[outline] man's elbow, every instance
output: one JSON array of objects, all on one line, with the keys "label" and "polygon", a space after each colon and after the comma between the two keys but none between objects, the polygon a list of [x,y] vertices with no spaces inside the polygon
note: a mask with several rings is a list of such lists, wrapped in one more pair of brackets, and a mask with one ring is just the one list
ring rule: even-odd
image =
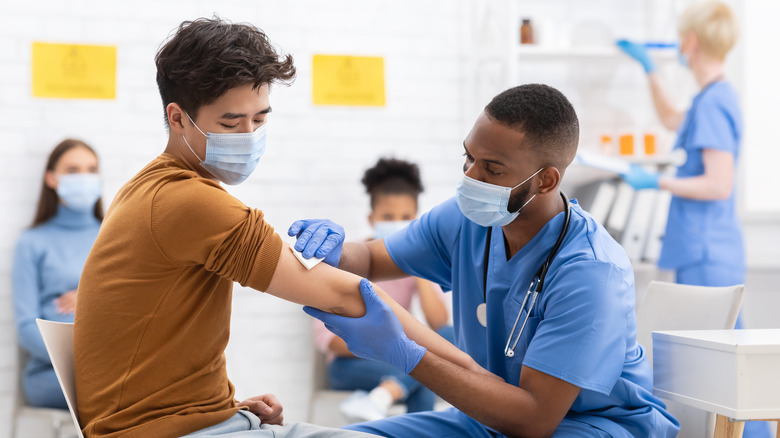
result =
[{"label": "man's elbow", "polygon": [[366,311],[365,304],[360,294],[355,294],[354,291],[344,291],[339,294],[339,298],[327,309],[321,309],[331,313],[341,316],[357,318],[365,315]]}]

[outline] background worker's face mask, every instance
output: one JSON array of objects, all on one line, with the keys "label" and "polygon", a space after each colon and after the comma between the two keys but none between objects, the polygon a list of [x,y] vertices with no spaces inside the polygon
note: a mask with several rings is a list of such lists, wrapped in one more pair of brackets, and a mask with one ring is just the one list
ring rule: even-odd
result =
[{"label": "background worker's face mask", "polygon": [[515,212],[508,212],[508,204],[513,190],[527,182],[544,168],[540,169],[514,187],[507,187],[495,185],[479,181],[464,175],[457,188],[457,202],[460,210],[468,219],[484,227],[504,226],[512,222],[519,214],[522,209],[536,196],[535,194],[529,199]]},{"label": "background worker's face mask", "polygon": [[[231,185],[240,184],[250,176],[257,166],[261,157],[264,153],[266,148],[266,125],[259,126],[253,133],[203,133],[187,113],[187,116],[199,132],[206,137],[206,154],[205,159],[200,161],[200,165],[212,175],[226,184]],[[201,160],[191,147],[186,138],[182,135],[185,142],[194,155]]]},{"label": "background worker's face mask", "polygon": [[90,212],[94,207],[101,195],[102,187],[99,175],[92,173],[75,173],[73,174],[63,174],[57,176],[57,187],[56,191],[59,198],[66,207],[74,211],[82,213]]}]

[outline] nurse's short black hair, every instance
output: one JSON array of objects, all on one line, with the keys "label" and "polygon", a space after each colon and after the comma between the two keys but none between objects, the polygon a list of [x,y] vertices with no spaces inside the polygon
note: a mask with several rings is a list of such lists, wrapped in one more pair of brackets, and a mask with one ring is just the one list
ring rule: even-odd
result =
[{"label": "nurse's short black hair", "polygon": [[374,207],[379,197],[386,195],[407,195],[413,197],[416,203],[419,195],[424,189],[421,179],[419,168],[416,164],[403,160],[392,158],[380,158],[374,166],[366,170],[361,181],[370,197],[371,207]]},{"label": "nurse's short black hair", "polygon": [[214,18],[201,18],[181,23],[174,35],[160,48],[155,58],[157,70],[156,78],[164,109],[172,102],[177,102],[194,120],[200,107],[210,104],[233,88],[249,84],[256,88],[278,82],[289,84],[294,79],[296,71],[291,54],[280,56],[264,32],[251,24],[230,22],[215,16]]},{"label": "nurse's short black hair", "polygon": [[523,84],[509,89],[495,96],[485,108],[485,112],[489,119],[514,129],[525,134],[521,147],[526,148],[536,156],[542,166],[556,166],[562,173],[575,157],[579,138],[579,122],[574,108],[565,96],[555,88],[542,84]]}]

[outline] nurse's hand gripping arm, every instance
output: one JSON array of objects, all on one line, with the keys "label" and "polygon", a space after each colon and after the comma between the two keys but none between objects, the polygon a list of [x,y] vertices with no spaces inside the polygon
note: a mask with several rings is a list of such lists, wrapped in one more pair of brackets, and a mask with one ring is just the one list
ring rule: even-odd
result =
[{"label": "nurse's hand gripping arm", "polygon": [[430,349],[425,349],[407,337],[394,317],[394,313],[376,295],[366,280],[361,283],[361,293],[366,301],[367,317],[354,319],[335,316],[307,307],[303,308],[307,313],[322,320],[326,326],[344,339],[352,352],[361,357],[385,361],[399,367],[469,416],[507,436],[531,437],[552,435],[570,408],[580,391],[576,386],[528,367],[523,367],[518,386],[506,383],[485,371],[469,370],[440,356]]},{"label": "nurse's hand gripping arm", "polygon": [[[359,289],[360,278],[348,272],[320,263],[308,271],[295,257],[286,244],[283,244],[279,260],[270,283],[266,289],[267,293],[289,301],[323,310],[329,313],[357,318],[365,315],[365,305]],[[377,293],[392,309],[410,337],[445,358],[466,368],[478,370],[479,366],[473,359],[424,325],[391,298],[382,289],[377,288]]]},{"label": "nurse's hand gripping arm", "polygon": [[655,68],[655,64],[643,45],[625,40],[619,40],[616,45],[624,52],[639,62],[642,66],[647,74],[652,97],[655,109],[661,122],[667,129],[675,131],[678,129],[684,118],[684,113],[676,108],[673,101],[668,95],[661,82],[660,77]]},{"label": "nurse's hand gripping arm", "polygon": [[299,220],[293,223],[288,230],[288,236],[298,236],[294,248],[302,252],[305,258],[314,257],[325,257],[324,261],[330,265],[374,281],[394,279],[403,277],[407,275],[393,262],[385,248],[383,239],[374,240],[369,242],[354,242],[344,243],[345,235],[341,226],[329,220],[315,219],[311,220]]}]

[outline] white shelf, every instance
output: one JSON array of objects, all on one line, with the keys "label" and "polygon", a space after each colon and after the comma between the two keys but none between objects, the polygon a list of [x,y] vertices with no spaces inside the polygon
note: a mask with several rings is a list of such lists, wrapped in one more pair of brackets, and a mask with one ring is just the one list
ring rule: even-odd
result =
[{"label": "white shelf", "polygon": [[[513,50],[516,58],[528,58],[532,57],[545,58],[610,58],[632,60],[629,56],[616,47],[608,46],[589,46],[558,48],[529,44],[515,46]],[[649,49],[650,54],[654,59],[661,60],[676,60],[677,54],[675,49],[668,48],[664,49]]]}]

